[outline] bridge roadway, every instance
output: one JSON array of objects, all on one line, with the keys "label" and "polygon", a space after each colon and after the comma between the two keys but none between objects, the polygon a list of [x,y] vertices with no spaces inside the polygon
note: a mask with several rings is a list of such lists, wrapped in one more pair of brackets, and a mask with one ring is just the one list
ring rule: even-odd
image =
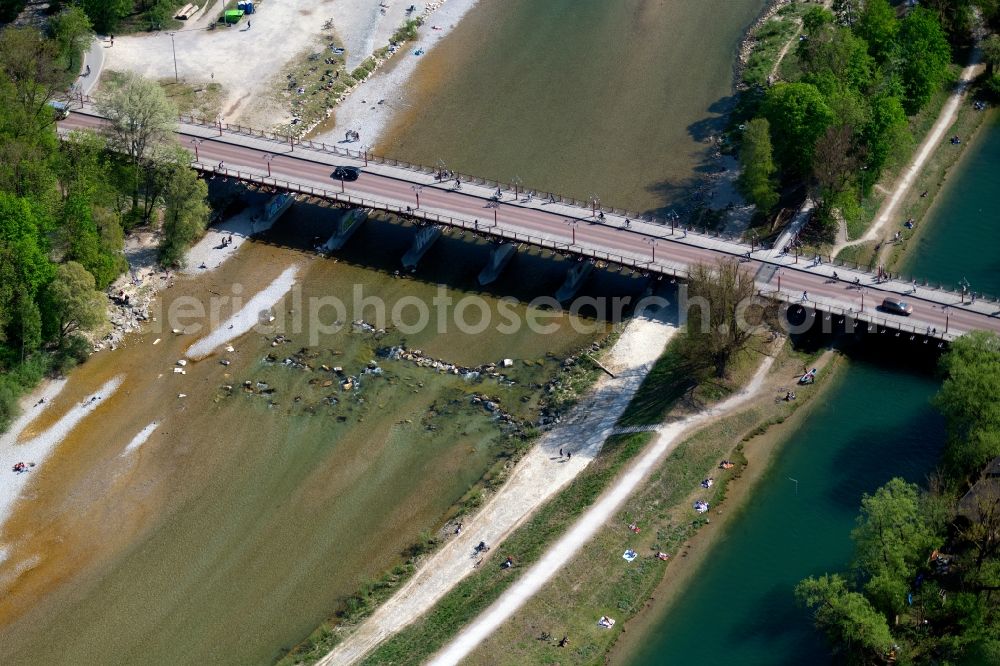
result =
[{"label": "bridge roadway", "polygon": [[[432,171],[395,163],[338,145],[301,143],[229,125],[205,124],[181,120],[176,131],[177,141],[192,153],[194,168],[327,199],[405,214],[498,237],[593,257],[655,273],[685,278],[689,267],[698,263],[713,264],[722,257],[744,257],[751,247],[743,243],[682,230],[658,223],[626,218],[620,214],[606,213],[603,221],[593,215],[591,208],[513,192],[505,185],[500,201],[494,201],[498,184],[467,179],[456,189],[454,180],[438,181]],[[963,299],[961,294],[894,280],[878,283],[872,273],[817,262],[768,249],[758,249],[743,264],[754,273],[760,293],[832,315],[834,320],[847,319],[876,324],[870,330],[896,329],[911,339],[937,338],[947,340],[974,329],[1000,331],[1000,304],[994,301]],[[60,133],[82,129],[99,129],[106,122],[88,102],[58,124]],[[911,317],[884,313],[877,307],[886,296],[901,296],[915,308]],[[360,179],[345,184],[330,177],[333,165],[361,166]]]}]

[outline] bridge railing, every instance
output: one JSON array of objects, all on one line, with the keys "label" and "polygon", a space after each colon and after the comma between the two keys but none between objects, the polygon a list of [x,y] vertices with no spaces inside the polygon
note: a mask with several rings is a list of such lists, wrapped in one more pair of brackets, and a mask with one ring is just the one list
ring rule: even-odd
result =
[{"label": "bridge railing", "polygon": [[[596,203],[549,192],[542,192],[516,184],[483,178],[467,174],[452,173],[450,178],[458,178],[462,181],[527,195],[529,192],[534,198],[572,206],[593,212],[603,212],[671,227],[671,235],[677,231],[709,238],[721,239],[754,249],[766,249],[766,245],[758,243],[747,246],[741,237],[702,227],[698,229],[691,225],[678,225],[676,217],[663,219],[622,208],[609,207]],[[348,148],[307,139],[298,139],[292,136],[246,126],[201,118],[192,114],[183,114],[178,117],[179,122],[218,129],[220,133],[225,132],[290,145],[293,149],[297,145],[319,152],[403,168],[417,173],[430,174],[440,173],[442,169],[409,162],[376,154],[366,150]],[[905,282],[913,282],[922,288],[958,295],[964,292],[960,289],[940,283],[936,284],[899,273],[889,273],[891,278]],[[826,255],[808,255],[830,265],[847,267],[858,271],[871,272],[868,266]],[[988,295],[977,292],[976,299],[1000,304],[1000,297]],[[86,95],[76,97],[82,103],[94,103],[94,99]],[[795,259],[809,260],[795,249]],[[325,198],[337,193],[331,191]]]},{"label": "bridge railing", "polygon": [[[964,292],[961,288],[940,282],[932,282],[924,278],[897,272],[887,272],[886,276],[890,279],[906,283],[911,283],[923,289],[958,295]],[[864,265],[851,261],[837,258],[830,255],[815,254],[803,255],[794,251],[796,258],[807,261],[818,259],[823,263],[836,267],[846,267],[854,270],[868,273],[872,272],[869,265]],[[976,292],[976,299],[1000,304],[1000,297],[985,294],[980,292]],[[971,292],[965,291],[966,295]]]},{"label": "bridge railing", "polygon": [[[178,118],[179,122],[217,130],[220,134],[227,133],[265,140],[277,144],[287,145],[293,150],[297,146],[330,155],[341,156],[400,168],[428,175],[440,174],[443,181],[458,179],[462,182],[474,184],[526,196],[530,194],[532,199],[571,206],[595,215],[601,212],[659,225],[682,231],[687,234],[722,239],[748,247],[741,236],[729,234],[703,226],[699,228],[692,224],[679,224],[679,216],[658,217],[649,213],[642,213],[621,207],[607,206],[599,201],[582,200],[574,197],[527,187],[517,183],[482,177],[411,162],[378,154],[366,149],[352,149],[333,144],[305,139],[239,124],[222,122],[218,119],[209,119],[191,114],[180,114]],[[87,103],[92,104],[96,101],[88,95],[79,95],[73,98],[82,104]],[[754,249],[766,249],[770,245],[758,241]]]},{"label": "bridge railing", "polygon": [[204,173],[234,179],[350,205],[393,213],[475,232],[488,234],[504,240],[527,243],[542,248],[574,254],[600,261],[604,261],[646,272],[652,272],[677,278],[685,279],[691,276],[687,267],[617,254],[553,239],[515,231],[493,224],[472,222],[462,219],[396,204],[292,182],[245,171],[231,169],[195,162],[191,166]]},{"label": "bridge railing", "polygon": [[959,337],[954,333],[926,325],[917,325],[898,317],[880,316],[874,315],[867,311],[840,306],[824,301],[811,300],[802,302],[799,292],[790,292],[786,290],[767,289],[759,291],[760,295],[792,305],[811,309],[829,317],[840,317],[842,323],[848,319],[853,320],[855,326],[859,322],[863,322],[872,326],[888,330],[894,330],[924,338],[931,338],[949,341]]}]

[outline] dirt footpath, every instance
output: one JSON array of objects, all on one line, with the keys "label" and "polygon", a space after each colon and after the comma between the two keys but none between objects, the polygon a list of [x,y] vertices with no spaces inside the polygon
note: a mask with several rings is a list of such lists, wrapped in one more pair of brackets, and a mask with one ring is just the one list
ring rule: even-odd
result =
[{"label": "dirt footpath", "polygon": [[[632,320],[606,359],[616,377],[603,376],[558,428],[547,433],[520,461],[508,481],[480,512],[465,522],[462,533],[446,544],[422,564],[411,580],[385,603],[339,646],[316,664],[320,666],[344,665],[360,659],[374,647],[428,610],[463,578],[472,572],[477,559],[471,556],[479,541],[496,546],[538,507],[571,481],[597,454],[623,411],[677,329],[675,324],[657,318],[639,318]],[[559,456],[560,449],[573,452],[572,459]],[[627,355],[613,350],[632,350]]]}]

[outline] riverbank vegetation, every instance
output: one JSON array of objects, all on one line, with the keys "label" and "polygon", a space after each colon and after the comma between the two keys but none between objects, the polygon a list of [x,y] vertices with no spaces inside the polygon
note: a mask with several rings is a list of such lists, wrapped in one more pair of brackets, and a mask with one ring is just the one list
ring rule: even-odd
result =
[{"label": "riverbank vegetation", "polygon": [[[795,403],[766,397],[737,414],[718,421],[684,439],[617,515],[614,524],[606,527],[574,557],[573,563],[518,611],[518,621],[505,624],[470,659],[470,663],[589,663],[598,661],[617,639],[626,620],[639,612],[673,558],[683,557],[687,541],[710,521],[691,510],[691,498],[706,499],[714,509],[723,501],[730,483],[742,475],[746,461],[742,450],[771,425],[780,423],[809,400],[816,388],[809,387]],[[573,522],[656,437],[647,432],[610,437],[598,457],[564,491],[541,508],[503,543],[502,552],[514,557],[518,565],[508,571],[492,565],[464,579],[433,610],[370,653],[363,663],[421,664],[492,603],[536,562]],[[631,405],[659,402],[653,395],[667,390],[661,380],[668,376],[687,383],[682,372],[670,372],[672,364],[683,363],[679,339],[670,344],[658,364],[661,381],[646,381]],[[692,392],[673,391],[678,398],[655,416],[654,424],[668,415],[687,416],[717,400],[706,398],[704,403],[680,398]],[[723,396],[731,394],[748,381],[757,364],[740,362],[732,367]],[[794,352],[782,352],[779,364],[787,375],[804,361]],[[595,626],[602,613],[619,621],[611,632]],[[623,563],[621,551],[631,547],[640,555],[630,566]],[[700,482],[711,475],[715,481],[709,489],[701,488]],[[719,470],[722,459],[735,464]],[[670,556],[666,562],[656,556],[661,551]],[[569,637],[565,648],[558,644],[563,636]]]},{"label": "riverbank vegetation", "polygon": [[[704,267],[692,287],[690,300],[703,299],[716,305],[702,313],[711,325],[689,327],[665,350],[619,421],[624,426],[657,426],[669,415],[691,415],[729,396],[747,382],[762,356],[750,349],[752,342],[767,338],[756,331],[750,335],[729,336],[722,332],[738,316],[749,316],[740,308],[747,275],[736,261],[722,263],[716,268]],[[529,522],[504,541],[503,552],[511,554],[519,565],[510,571],[488,566],[460,582],[432,611],[369,654],[365,663],[420,663],[493,602],[529,567],[544,554],[551,543],[609,486],[627,463],[651,442],[648,432],[610,437],[595,460],[567,488],[533,515]],[[761,411],[741,416],[736,424],[725,421],[679,446],[627,514],[641,517],[646,534],[635,542],[654,540],[651,552],[624,581],[617,570],[609,578],[587,574],[579,583],[601,595],[612,593],[618,601],[615,613],[626,618],[638,611],[646,594],[662,578],[663,562],[654,554],[665,549],[675,552],[707,519],[689,520],[688,496],[722,459],[742,460],[738,447],[773,423],[780,422],[801,403],[767,399]],[[287,657],[293,661],[318,659],[342,638],[327,628]],[[720,482],[708,493],[712,502],[723,500],[728,479],[739,475],[741,467],[736,465],[714,472]],[[547,616],[545,620],[565,624],[577,637],[596,620],[575,612],[576,618]],[[544,631],[538,649],[556,651],[557,631]],[[597,645],[575,646],[573,651],[597,656]],[[784,354],[784,362],[798,368],[802,362]],[[604,568],[609,556],[605,552],[598,555]],[[597,641],[605,651],[611,642]],[[671,490],[663,500],[664,486]]]},{"label": "riverbank vegetation", "polygon": [[826,634],[836,651],[850,663],[889,663],[936,664],[971,659],[994,664],[1000,657],[1000,546],[1000,412],[996,398],[1000,385],[1000,339],[993,333],[975,332],[957,339],[940,363],[946,377],[934,403],[946,418],[948,437],[941,468],[926,491],[897,478],[863,498],[861,512],[854,531],[855,557],[850,571],[805,579],[796,589],[796,597],[813,612],[814,623]]},{"label": "riverbank vegetation", "polygon": [[[968,48],[974,19],[973,0],[942,0],[913,7],[892,4],[887,0],[837,0],[831,10],[814,6],[802,16],[803,32],[794,51],[793,62],[784,63],[780,70],[785,80],[768,87],[759,84],[743,94],[737,116],[742,128],[741,160],[745,171],[741,182],[745,195],[758,206],[760,223],[781,203],[806,193],[818,202],[811,232],[817,242],[832,242],[840,218],[850,226],[867,217],[864,204],[882,175],[905,155],[913,144],[909,123],[953,79],[952,49]],[[983,2],[983,13],[994,17],[996,3]]]},{"label": "riverbank vegetation", "polygon": [[[123,254],[124,232],[139,224],[163,222],[162,260],[168,265],[178,263],[184,250],[204,228],[208,215],[205,184],[189,169],[186,154],[178,153],[166,126],[175,116],[159,87],[134,76],[112,86],[101,104],[114,119],[110,134],[74,133],[59,141],[55,127],[58,111],[53,101],[75,78],[73,62],[79,62],[79,52],[91,33],[85,18],[71,7],[51,20],[51,38],[33,27],[8,27],[0,31],[0,238],[0,410],[0,430],[5,428],[14,414],[18,397],[48,372],[61,372],[87,357],[89,343],[79,335],[104,323],[103,291],[128,267]],[[112,151],[123,148],[126,158]]]}]

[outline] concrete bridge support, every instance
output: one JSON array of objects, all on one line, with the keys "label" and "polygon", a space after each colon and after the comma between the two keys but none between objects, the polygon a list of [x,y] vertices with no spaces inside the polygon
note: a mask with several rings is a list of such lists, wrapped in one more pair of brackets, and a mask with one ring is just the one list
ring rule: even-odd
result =
[{"label": "concrete bridge support", "polygon": [[349,239],[362,225],[367,220],[370,210],[361,208],[354,208],[341,216],[337,224],[335,232],[323,246],[324,252],[331,252],[341,249]]},{"label": "concrete bridge support", "polygon": [[510,243],[503,243],[495,248],[491,253],[489,262],[483,269],[478,277],[478,281],[481,286],[485,286],[495,281],[516,253],[516,249],[514,245]]},{"label": "concrete bridge support", "polygon": [[576,263],[567,273],[565,281],[555,295],[556,299],[561,302],[565,302],[574,297],[581,287],[583,283],[592,271],[595,265],[588,260],[581,260]]},{"label": "concrete bridge support", "polygon": [[251,220],[251,235],[263,232],[269,230],[278,219],[292,206],[295,201],[295,197],[289,193],[280,193],[273,196],[264,204],[261,214],[253,216]]},{"label": "concrete bridge support", "polygon": [[402,265],[407,269],[414,269],[424,255],[442,234],[441,228],[434,226],[430,226],[421,230],[417,235],[411,248],[402,258]]}]

